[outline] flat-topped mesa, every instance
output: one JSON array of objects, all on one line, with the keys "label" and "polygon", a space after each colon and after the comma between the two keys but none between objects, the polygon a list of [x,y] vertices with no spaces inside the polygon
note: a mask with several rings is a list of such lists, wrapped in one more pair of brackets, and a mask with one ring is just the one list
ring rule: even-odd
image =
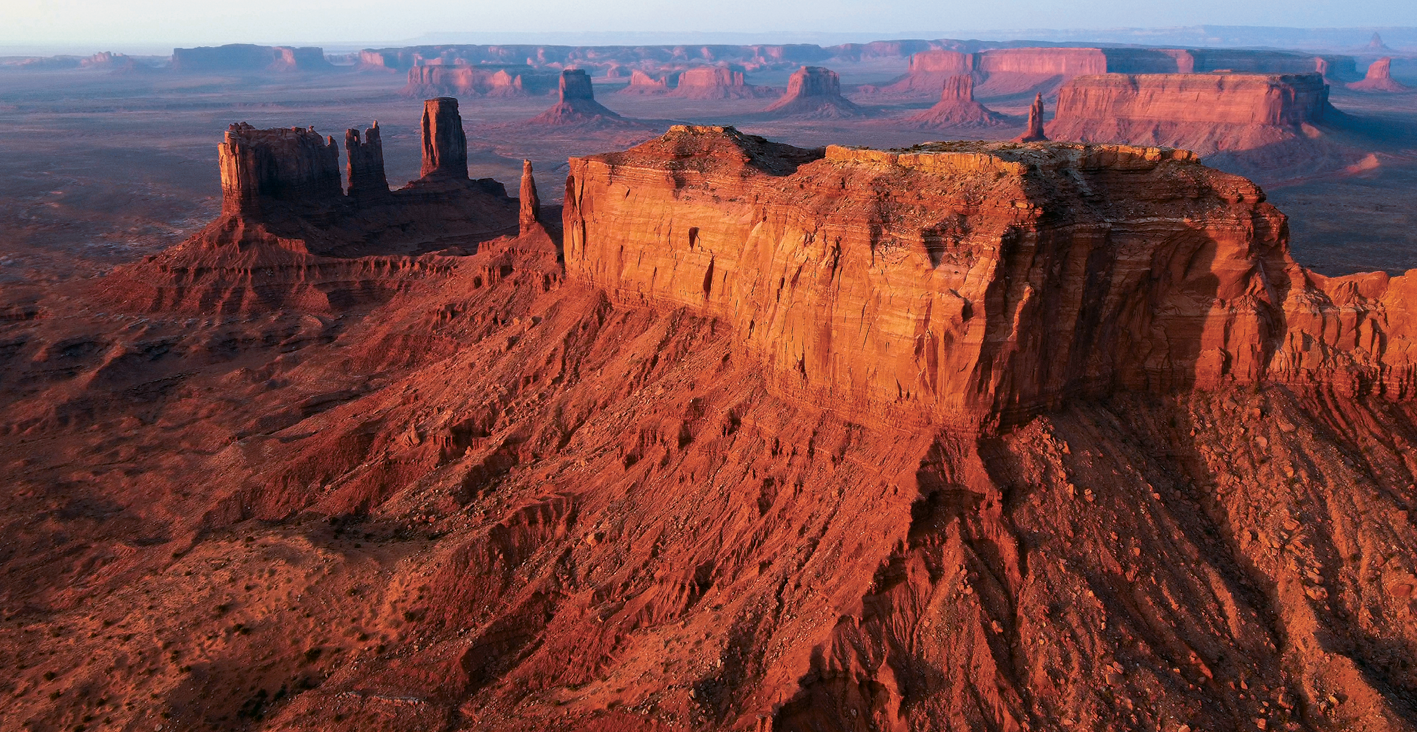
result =
[{"label": "flat-topped mesa", "polygon": [[347,195],[361,201],[387,198],[390,193],[385,171],[381,137],[378,122],[376,121],[365,131],[362,142],[359,129],[348,129],[345,136],[348,188]]},{"label": "flat-topped mesa", "polygon": [[786,94],[764,110],[764,114],[771,117],[838,118],[864,116],[866,111],[841,96],[839,76],[835,71],[823,67],[803,66],[790,77]]},{"label": "flat-topped mesa", "polygon": [[1035,99],[1030,108],[1026,130],[1014,141],[1019,142],[1040,142],[1049,140],[1045,133],[1044,120],[1045,110],[1041,93],[1036,95]]},{"label": "flat-topped mesa", "polygon": [[615,123],[620,122],[630,124],[629,120],[623,120],[620,115],[607,108],[595,101],[592,82],[586,71],[581,69],[566,69],[561,72],[558,103],[541,114],[529,120],[529,124],[553,126],[560,126]]},{"label": "flat-topped mesa", "polygon": [[541,226],[539,218],[540,212],[540,203],[533,175],[531,160],[524,160],[519,193],[519,233],[524,236]]},{"label": "flat-topped mesa", "polygon": [[653,95],[666,94],[670,91],[668,77],[656,78],[641,70],[636,69],[630,72],[629,82],[626,86],[614,93],[628,95]]},{"label": "flat-topped mesa", "polygon": [[551,88],[555,78],[546,73],[537,73],[530,66],[520,65],[497,66],[433,65],[416,64],[408,69],[406,86],[400,91],[402,95],[412,97],[445,96],[464,96],[513,97],[541,93]]},{"label": "flat-topped mesa", "polygon": [[680,98],[708,100],[713,99],[742,99],[766,96],[768,92],[758,87],[746,84],[744,72],[718,66],[716,67],[698,67],[685,70],[679,75],[678,84],[669,96]]},{"label": "flat-topped mesa", "polygon": [[1205,156],[1218,151],[1252,149],[1302,135],[1301,126],[1321,122],[1331,111],[1328,101],[1328,87],[1319,73],[1291,74],[1157,74],[1135,75],[1113,74],[1077,77],[1060,90],[1055,117],[1048,127],[1049,137],[1087,142],[1108,142],[1185,147]]},{"label": "flat-topped mesa", "polygon": [[216,47],[175,48],[172,55],[171,68],[177,71],[276,71],[280,72],[328,70],[332,68],[320,47],[277,47],[248,44],[230,44]]},{"label": "flat-topped mesa", "polygon": [[973,94],[974,78],[967,74],[949,76],[944,82],[940,100],[931,108],[906,118],[906,122],[923,129],[978,128],[1008,124],[1008,118],[990,110],[975,100]]},{"label": "flat-topped mesa", "polygon": [[721,128],[683,127],[628,151],[571,159],[564,218],[567,278],[603,288],[619,303],[692,309],[726,321],[744,354],[761,361],[771,390],[838,410],[973,433],[1016,422],[1071,397],[1104,395],[1120,388],[1165,392],[1272,380],[1405,398],[1417,391],[1417,324],[1404,330],[1393,314],[1417,292],[1417,278],[1378,282],[1358,296],[1310,276],[1288,256],[1286,220],[1248,180],[1203,167],[1190,152],[1169,149],[1077,144],[939,143],[898,151],[848,149],[802,150]]},{"label": "flat-topped mesa", "polygon": [[311,128],[257,129],[246,123],[231,124],[218,148],[223,196],[223,212],[227,214],[257,214],[269,209],[273,203],[317,208],[332,205],[343,196],[338,149],[333,138],[323,137]]},{"label": "flat-topped mesa", "polygon": [[429,180],[468,180],[467,145],[456,97],[439,97],[425,101],[421,125],[423,155],[420,177]]},{"label": "flat-topped mesa", "polygon": [[1407,91],[1408,87],[1395,81],[1391,77],[1391,57],[1385,57],[1376,60],[1368,68],[1364,79],[1359,81],[1346,84],[1349,89],[1371,92],[1400,92]]}]

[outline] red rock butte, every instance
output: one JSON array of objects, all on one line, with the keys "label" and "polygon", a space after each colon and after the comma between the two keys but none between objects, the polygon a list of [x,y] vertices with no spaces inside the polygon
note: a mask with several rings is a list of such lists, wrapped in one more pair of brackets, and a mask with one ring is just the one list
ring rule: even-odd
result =
[{"label": "red rock butte", "polygon": [[767,96],[770,92],[759,87],[746,84],[744,72],[724,67],[697,67],[684,70],[679,74],[677,86],[668,94],[673,97],[691,99],[740,99]]},{"label": "red rock butte", "polygon": [[656,78],[641,70],[635,69],[630,73],[629,82],[625,87],[617,91],[616,94],[635,95],[651,95],[666,94],[670,91],[669,80],[668,76]]},{"label": "red rock butte", "polygon": [[1353,58],[1345,56],[1317,56],[1282,52],[1215,49],[1075,48],[1014,48],[987,50],[975,53],[936,49],[915,53],[910,58],[908,72],[891,83],[867,91],[888,97],[915,98],[930,95],[950,76],[971,74],[979,84],[979,92],[988,96],[1007,96],[1032,92],[1050,94],[1061,85],[1078,76],[1108,74],[1186,74],[1224,71],[1240,73],[1295,74],[1313,71],[1319,67],[1344,74],[1353,73]]},{"label": "red rock butte", "polygon": [[244,123],[231,125],[218,149],[223,195],[223,210],[227,213],[260,213],[262,201],[297,202],[323,202],[342,196],[338,149],[333,138],[322,137],[312,129],[295,128],[257,129]]},{"label": "red rock butte", "polygon": [[[1288,252],[1284,219],[1249,180],[1204,168],[1190,152],[1157,148],[1052,144],[1022,148],[1000,143],[941,143],[893,153],[828,146],[824,154],[773,143],[723,127],[676,127],[663,137],[622,153],[572,159],[564,217],[567,277],[603,288],[619,302],[685,307],[725,320],[782,392],[852,411],[970,432],[1018,422],[1075,395],[1102,395],[1118,387],[1158,391],[1271,381],[1413,397],[1417,343],[1406,320],[1384,325],[1383,302],[1398,307],[1415,293],[1413,277],[1372,283],[1360,320],[1384,335],[1385,346],[1355,330],[1331,299],[1341,293],[1294,263]],[[1079,190],[1099,203],[1075,206]]]},{"label": "red rock butte", "polygon": [[1328,87],[1319,73],[1285,75],[1265,74],[1175,74],[1135,75],[1113,74],[1077,77],[1060,90],[1055,117],[1047,128],[1050,138],[1088,142],[1118,142],[1185,147],[1205,156],[1218,151],[1255,149],[1303,136],[1302,127],[1322,122],[1333,113],[1328,101]]},{"label": "red rock butte", "polygon": [[1391,57],[1383,57],[1373,62],[1368,68],[1364,79],[1359,81],[1347,84],[1347,88],[1359,91],[1394,93],[1408,91],[1408,87],[1396,81],[1391,78]]},{"label": "red rock butte", "polygon": [[969,74],[952,75],[945,80],[939,102],[928,109],[906,118],[906,122],[922,129],[982,128],[1009,124],[1008,118],[990,110],[975,100],[973,93],[974,79]]},{"label": "red rock butte", "polygon": [[586,71],[579,69],[567,69],[561,72],[559,87],[559,102],[527,123],[532,125],[557,127],[572,126],[592,126],[605,127],[638,126],[634,121],[623,118],[617,113],[605,107],[595,100],[592,82]]},{"label": "red rock butte", "polygon": [[763,111],[766,116],[779,118],[788,117],[810,119],[826,119],[865,116],[865,110],[844,98],[841,94],[839,77],[836,72],[826,68],[813,66],[803,66],[793,73],[789,80],[786,94]]},{"label": "red rock butte", "polygon": [[425,178],[450,178],[462,180],[468,178],[466,138],[458,108],[458,100],[449,96],[425,100],[421,123],[423,147],[421,176]]},{"label": "red rock butte", "polygon": [[[0,462],[7,465],[0,649],[7,661],[5,727],[381,732],[508,730],[527,732],[1070,730],[1410,730],[1413,674],[1406,647],[1417,639],[1413,465],[1417,435],[1417,273],[1321,278],[1293,262],[1286,220],[1254,184],[1169,148],[1063,143],[935,143],[902,150],[791,147],[721,127],[681,127],[630,150],[571,159],[563,212],[564,260],[537,212],[529,164],[520,204],[466,180],[418,181],[365,202],[330,190],[329,142],[310,132],[238,128],[233,160],[272,161],[267,174],[233,176],[234,211],[175,248],[46,297],[39,317],[6,320]],[[359,138],[359,189],[377,169],[373,126]]]},{"label": "red rock butte", "polygon": [[445,96],[480,97],[518,97],[544,93],[554,88],[555,77],[544,72],[536,73],[530,66],[477,66],[440,64],[430,65],[418,64],[409,68],[407,84],[400,93],[412,97]]}]

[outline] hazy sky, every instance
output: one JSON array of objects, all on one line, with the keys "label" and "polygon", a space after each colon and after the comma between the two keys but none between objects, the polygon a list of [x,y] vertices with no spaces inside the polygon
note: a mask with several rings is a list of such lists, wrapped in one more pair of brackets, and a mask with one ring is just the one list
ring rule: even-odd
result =
[{"label": "hazy sky", "polygon": [[1193,0],[1158,2],[1139,0],[879,0],[873,3],[854,0],[555,0],[414,0],[403,2],[387,0],[0,0],[0,45],[187,45],[238,42],[371,42],[403,40],[434,32],[802,32],[872,32],[884,37],[909,37],[950,30],[1152,27],[1208,24],[1310,27],[1417,26],[1417,0]]}]

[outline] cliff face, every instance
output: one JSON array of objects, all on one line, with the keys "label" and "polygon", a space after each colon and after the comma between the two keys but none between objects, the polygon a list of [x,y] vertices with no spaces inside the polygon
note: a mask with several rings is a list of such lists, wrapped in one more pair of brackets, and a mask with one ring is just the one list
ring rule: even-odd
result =
[{"label": "cliff face", "polygon": [[342,193],[338,148],[332,138],[325,138],[310,129],[291,128],[257,129],[244,123],[232,124],[218,150],[223,196],[223,212],[229,213],[256,214],[273,203],[280,202],[317,206],[335,201]]},{"label": "cliff face", "polygon": [[973,94],[974,81],[972,76],[965,74],[952,76],[945,80],[939,101],[929,109],[905,118],[907,123],[922,129],[942,129],[991,127],[1009,123],[1007,117],[990,110],[975,100]]},{"label": "cliff face", "polygon": [[862,88],[866,92],[890,97],[917,98],[934,92],[949,75],[970,74],[980,83],[980,93],[989,96],[1006,96],[1032,92],[1051,93],[1077,76],[1107,74],[1188,74],[1221,71],[1238,73],[1303,74],[1321,67],[1341,76],[1353,73],[1354,59],[1344,56],[1316,56],[1280,52],[1216,49],[1080,48],[1015,48],[986,50],[970,54],[946,50],[922,51],[911,56],[908,73],[881,88]]},{"label": "cliff face", "polygon": [[362,141],[358,129],[350,129],[346,131],[345,142],[347,165],[348,195],[356,199],[371,200],[386,197],[390,193],[385,172],[381,134],[377,121],[365,131]]},{"label": "cliff face", "polygon": [[503,97],[522,96],[544,93],[554,88],[557,77],[543,72],[535,72],[530,66],[476,67],[461,65],[427,65],[417,64],[408,69],[408,82],[400,93],[412,97],[442,96],[446,95]]},{"label": "cliff face", "polygon": [[630,73],[629,83],[623,88],[617,91],[616,94],[637,95],[652,95],[665,94],[669,92],[668,77],[658,78],[653,77],[643,71],[636,69]]},{"label": "cliff face", "polygon": [[421,172],[423,178],[448,178],[463,180],[468,178],[466,137],[464,132],[456,98],[440,97],[425,101],[421,124],[423,148]]},{"label": "cliff face", "polygon": [[679,75],[678,84],[669,96],[691,99],[739,99],[766,96],[769,92],[758,87],[746,84],[744,72],[722,67],[696,67],[685,70]]},{"label": "cliff face", "polygon": [[811,66],[803,66],[790,77],[786,94],[763,111],[766,115],[774,117],[791,117],[811,119],[826,119],[865,116],[865,110],[841,96],[839,74],[827,68]]},{"label": "cliff face", "polygon": [[331,68],[320,47],[276,47],[247,44],[230,44],[216,47],[177,48],[173,50],[171,68],[180,71],[312,71],[327,70]]},{"label": "cliff face", "polygon": [[[1358,318],[1393,342],[1375,351],[1376,335],[1365,346],[1311,323],[1286,331],[1286,307],[1324,321],[1339,311],[1287,255],[1285,220],[1249,181],[1201,167],[1190,153],[1152,148],[1063,145],[1021,148],[975,143],[940,145],[896,154],[829,147],[824,158],[725,129],[677,127],[663,138],[625,152],[572,160],[565,211],[567,276],[603,287],[620,302],[679,304],[723,319],[767,370],[776,389],[847,409],[967,430],[1020,420],[1073,395],[1105,393],[1118,386],[1158,390],[1256,383],[1274,367],[1280,378],[1301,382],[1333,382],[1338,368],[1366,387],[1397,396],[1411,395],[1412,351],[1404,331],[1388,330],[1366,314]],[[1274,360],[1281,345],[1298,350]]]},{"label": "cliff face", "polygon": [[1391,57],[1384,57],[1373,62],[1368,68],[1364,79],[1359,81],[1346,84],[1349,89],[1371,92],[1386,92],[1390,93],[1408,91],[1408,87],[1397,82],[1391,78]]},{"label": "cliff face", "polygon": [[1348,165],[1353,153],[1325,140],[1316,125],[1335,115],[1328,102],[1328,88],[1319,73],[1291,75],[1196,74],[1192,75],[1109,75],[1077,77],[1060,91],[1055,119],[1046,128],[1051,139],[1185,147],[1203,156],[1216,156],[1227,168],[1272,178],[1311,174],[1325,167]]},{"label": "cliff face", "polygon": [[[469,226],[517,219],[515,205],[454,186],[400,191],[336,226],[280,231],[275,221],[228,216],[175,250],[90,282],[92,288],[149,287],[152,307],[133,313],[69,287],[41,302],[43,317],[0,321],[0,461],[9,490],[0,491],[0,642],[9,726],[51,731],[91,725],[90,711],[114,728],[351,732],[435,730],[606,731],[1266,730],[1388,732],[1412,731],[1417,582],[1417,404],[1412,398],[1414,276],[1318,279],[1291,264],[1282,220],[1253,185],[1168,150],[1081,145],[936,145],[908,151],[802,150],[718,129],[686,128],[634,150],[573,161],[566,276],[546,231],[485,243]],[[1072,394],[1059,409],[1020,423],[1030,401]]]}]

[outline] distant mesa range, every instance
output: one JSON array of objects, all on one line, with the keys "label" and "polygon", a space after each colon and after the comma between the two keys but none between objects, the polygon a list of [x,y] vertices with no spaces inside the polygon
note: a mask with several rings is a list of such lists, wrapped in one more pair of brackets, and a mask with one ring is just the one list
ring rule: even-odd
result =
[{"label": "distant mesa range", "polygon": [[1357,79],[1354,58],[1347,56],[1325,55],[1318,56],[1286,52],[1215,49],[1062,48],[1005,48],[968,53],[938,48],[911,55],[908,73],[886,85],[861,88],[862,94],[883,99],[913,99],[933,97],[947,78],[969,73],[979,82],[974,92],[989,97],[1040,92],[1051,94],[1062,84],[1077,76],[1113,73],[1138,74],[1195,74],[1221,71],[1238,73],[1295,74],[1325,69],[1334,78]]}]

